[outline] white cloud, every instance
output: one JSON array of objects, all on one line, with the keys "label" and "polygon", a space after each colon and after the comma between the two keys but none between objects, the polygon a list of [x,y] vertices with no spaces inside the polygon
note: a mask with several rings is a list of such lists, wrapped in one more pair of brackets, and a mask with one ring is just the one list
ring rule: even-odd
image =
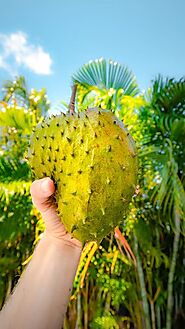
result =
[{"label": "white cloud", "polygon": [[2,49],[0,52],[0,67],[6,70],[10,73],[17,71],[18,67],[22,65],[34,72],[34,73],[39,74],[48,75],[52,73],[51,69],[52,61],[50,54],[44,51],[40,45],[36,46],[32,44],[28,43],[28,38],[26,34],[22,32],[13,33],[8,35],[4,34],[0,34],[0,45]]}]

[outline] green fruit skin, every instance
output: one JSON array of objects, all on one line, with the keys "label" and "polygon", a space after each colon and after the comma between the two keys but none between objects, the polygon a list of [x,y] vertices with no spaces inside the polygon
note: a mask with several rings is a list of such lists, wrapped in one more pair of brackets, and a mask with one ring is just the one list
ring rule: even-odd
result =
[{"label": "green fruit skin", "polygon": [[52,178],[55,182],[57,187],[56,192],[56,199],[58,206],[58,213],[66,229],[71,235],[84,243],[88,241],[97,241],[98,243],[122,221],[127,211],[129,203],[134,193],[137,180],[138,163],[135,144],[131,136],[121,121],[116,118],[111,111],[94,108],[81,113],[72,115],[61,115],[48,119],[37,127],[31,138],[29,153],[29,162],[36,178],[39,179],[47,176]]}]

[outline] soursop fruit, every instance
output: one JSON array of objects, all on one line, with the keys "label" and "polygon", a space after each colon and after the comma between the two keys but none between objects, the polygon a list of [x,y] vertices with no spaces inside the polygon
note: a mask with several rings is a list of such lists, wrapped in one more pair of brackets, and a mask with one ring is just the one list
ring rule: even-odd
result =
[{"label": "soursop fruit", "polygon": [[80,113],[66,114],[61,114],[55,117],[46,119],[43,123],[39,124],[31,137],[29,153],[29,161],[36,178],[39,179],[47,176],[53,179],[56,184],[56,199],[58,206],[58,213],[66,229],[74,237],[84,242],[93,240],[99,242],[121,222],[127,211],[128,205],[135,190],[138,163],[135,144],[131,136],[121,121],[116,118],[111,111],[103,110],[96,107]]}]

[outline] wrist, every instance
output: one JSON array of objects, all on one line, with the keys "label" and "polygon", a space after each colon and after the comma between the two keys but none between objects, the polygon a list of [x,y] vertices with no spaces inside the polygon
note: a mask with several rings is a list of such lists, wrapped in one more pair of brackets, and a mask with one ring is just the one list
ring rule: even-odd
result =
[{"label": "wrist", "polygon": [[61,237],[57,237],[46,230],[45,230],[40,241],[41,241],[44,243],[46,243],[51,246],[55,246],[60,249],[61,247],[62,249],[68,247],[66,248],[73,249],[79,251],[80,254],[82,250],[82,243],[78,240],[74,238],[73,238],[68,234],[65,235]]}]

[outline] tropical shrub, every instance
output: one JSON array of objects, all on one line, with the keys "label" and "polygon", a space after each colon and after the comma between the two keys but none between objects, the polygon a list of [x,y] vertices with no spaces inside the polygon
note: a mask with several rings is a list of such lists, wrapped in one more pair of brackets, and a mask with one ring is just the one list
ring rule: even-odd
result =
[{"label": "tropical shrub", "polygon": [[42,119],[42,115],[45,115],[49,108],[47,101],[45,90],[38,91],[34,90],[28,91],[23,77],[19,77],[14,81],[7,81],[3,87],[2,99],[0,102],[0,202],[0,296],[0,307],[15,285],[24,267],[24,263],[31,254],[35,237],[35,231],[37,222],[38,214],[33,208],[30,196],[29,190],[32,178],[30,168],[26,159],[26,154],[28,147],[29,137],[33,128]]}]

